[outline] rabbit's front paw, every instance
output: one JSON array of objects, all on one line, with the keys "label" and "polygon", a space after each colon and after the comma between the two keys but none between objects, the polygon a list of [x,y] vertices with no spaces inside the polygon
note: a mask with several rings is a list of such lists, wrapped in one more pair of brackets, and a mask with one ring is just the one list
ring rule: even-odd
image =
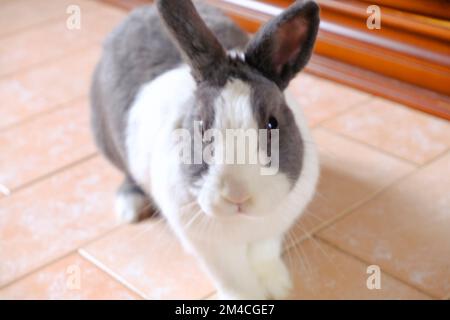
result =
[{"label": "rabbit's front paw", "polygon": [[147,196],[136,187],[132,185],[128,182],[124,182],[124,184],[120,187],[116,196],[115,207],[116,215],[119,222],[123,223],[127,223],[138,222],[152,215],[152,206],[150,201]]},{"label": "rabbit's front paw", "polygon": [[267,261],[260,261],[256,267],[256,271],[258,274],[263,285],[267,291],[270,297],[274,299],[282,299],[286,298],[289,294],[293,286],[291,278],[289,271],[283,261],[279,258]]}]

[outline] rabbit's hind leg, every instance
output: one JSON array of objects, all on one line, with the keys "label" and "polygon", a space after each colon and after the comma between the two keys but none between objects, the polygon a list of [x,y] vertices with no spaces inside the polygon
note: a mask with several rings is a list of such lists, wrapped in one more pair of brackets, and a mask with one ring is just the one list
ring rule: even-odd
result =
[{"label": "rabbit's hind leg", "polygon": [[124,181],[119,188],[116,195],[115,207],[117,219],[121,222],[126,223],[132,223],[139,222],[154,215],[154,207],[152,202],[148,195],[130,178],[126,177]]}]

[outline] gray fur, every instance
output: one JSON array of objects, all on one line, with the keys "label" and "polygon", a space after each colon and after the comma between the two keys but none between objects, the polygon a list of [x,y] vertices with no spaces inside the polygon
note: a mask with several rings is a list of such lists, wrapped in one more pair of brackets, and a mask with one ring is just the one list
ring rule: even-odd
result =
[{"label": "gray fur", "polygon": [[[279,133],[279,170],[287,176],[293,186],[298,179],[301,171],[303,159],[303,141],[294,117],[293,113],[287,105],[283,96],[279,94],[279,88],[273,82],[261,79],[257,81],[252,82],[252,103],[258,124],[260,129],[266,129],[271,116],[275,117],[278,121]],[[270,145],[268,140],[268,146],[259,146],[267,149]]]},{"label": "gray fur", "polygon": [[[276,84],[265,77],[258,73],[244,62],[239,59],[230,59],[227,65],[226,76],[223,76],[225,83],[230,80],[237,79],[241,80],[250,85],[252,94],[251,99],[254,114],[260,129],[266,129],[269,117],[274,116],[278,121],[280,130],[279,139],[279,167],[280,171],[287,175],[293,186],[299,177],[302,166],[303,142],[292,112],[287,105],[282,93]],[[185,120],[184,127],[190,130],[192,139],[194,138],[193,129],[193,125],[194,121],[202,121],[204,130],[210,129],[214,121],[214,111],[213,106],[215,98],[220,95],[221,87],[211,87],[208,82],[199,85],[196,94],[197,101],[196,108],[190,110],[189,116]],[[206,161],[199,164],[184,165],[184,172],[189,180],[194,184],[207,171],[208,167]],[[260,146],[266,150],[267,146]],[[190,158],[194,159],[193,152]],[[202,146],[206,147],[207,143]]]},{"label": "gray fur", "polygon": [[[127,113],[140,87],[165,72],[175,67],[182,62],[181,55],[165,31],[155,6],[143,6],[133,11],[106,39],[101,60],[94,73],[91,91],[92,123],[95,139],[99,148],[112,163],[121,170],[128,174],[125,150],[125,138]],[[244,48],[248,40],[248,36],[218,10],[201,3],[196,3],[199,12],[207,25],[226,49],[239,47]]]},{"label": "gray fur", "polygon": [[[165,22],[163,26],[155,6],[144,6],[132,12],[122,24],[118,26],[106,40],[102,59],[95,71],[91,93],[92,119],[95,138],[100,150],[120,169],[128,176],[125,138],[127,114],[140,87],[158,76],[182,63],[182,58],[189,64],[197,84],[195,109],[189,110],[183,126],[192,130],[193,120],[203,121],[206,131],[213,123],[214,118],[213,101],[228,80],[239,79],[249,84],[252,89],[252,102],[255,116],[261,129],[266,127],[269,116],[276,116],[280,129],[280,170],[288,176],[293,184],[299,177],[302,165],[303,142],[293,116],[284,99],[282,92],[292,78],[307,62],[311,54],[318,27],[318,6],[314,3],[297,2],[284,13],[267,24],[248,45],[248,36],[218,10],[200,3],[196,3],[200,18],[189,1],[159,0],[157,5]],[[209,168],[204,164],[186,166],[185,175],[194,183]],[[246,60],[229,57],[224,49],[246,48]],[[301,27],[293,42],[287,32],[291,21]]]},{"label": "gray fur", "polygon": [[247,62],[277,84],[283,90],[287,87],[290,81],[308,62],[312,54],[320,22],[319,14],[320,10],[318,5],[314,2],[310,1],[297,1],[281,14],[273,19],[257,32],[257,33],[249,44],[246,51],[246,58]]},{"label": "gray fur", "polygon": [[185,60],[191,67],[192,73],[195,79],[199,82],[207,80],[211,80],[215,77],[210,73],[221,73],[221,68],[225,65],[226,53],[224,49],[217,39],[200,17],[191,1],[157,1],[157,5],[164,24],[178,46]]},{"label": "gray fur", "polygon": [[136,223],[152,216],[154,216],[158,213],[155,210],[156,208],[153,201],[151,200],[151,196],[147,195],[130,177],[126,177],[123,182],[117,190],[117,194],[126,197],[130,196],[140,199],[140,201],[136,202],[140,205],[134,209],[137,209],[136,216],[134,220]]},{"label": "gray fur", "polygon": [[[220,95],[221,87],[210,86],[209,83],[204,82],[199,84],[196,93],[196,108],[189,110],[188,115],[184,120],[183,127],[189,130],[191,138],[191,159],[196,159],[195,157],[203,158],[201,153],[207,144],[203,141],[202,137],[198,137],[194,131],[193,125],[195,121],[201,121],[202,125],[202,130],[205,131],[213,127],[215,116],[215,112],[213,106],[216,97]],[[191,184],[194,184],[208,168],[208,164],[204,161],[201,162],[203,163],[183,164],[183,172]],[[202,150],[196,150],[194,147],[194,139],[202,139],[203,145]]]}]

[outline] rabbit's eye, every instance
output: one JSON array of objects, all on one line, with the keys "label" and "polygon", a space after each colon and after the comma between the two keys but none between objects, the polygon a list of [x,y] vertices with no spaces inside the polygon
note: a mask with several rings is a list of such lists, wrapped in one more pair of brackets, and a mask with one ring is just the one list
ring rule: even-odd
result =
[{"label": "rabbit's eye", "polygon": [[276,118],[272,116],[271,117],[270,115],[269,120],[267,124],[267,129],[271,130],[273,129],[277,129],[278,127],[278,122]]},{"label": "rabbit's eye", "polygon": [[202,138],[204,135],[204,130],[205,132],[204,128],[203,121],[200,121],[199,123],[200,131]]}]

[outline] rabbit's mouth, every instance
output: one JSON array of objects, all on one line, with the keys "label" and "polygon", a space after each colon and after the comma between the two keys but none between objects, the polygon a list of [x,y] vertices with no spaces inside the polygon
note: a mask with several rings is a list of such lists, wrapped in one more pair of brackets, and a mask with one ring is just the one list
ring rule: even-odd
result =
[{"label": "rabbit's mouth", "polygon": [[[264,215],[259,214],[255,214],[255,210],[252,210],[252,205],[251,201],[245,202],[246,203],[233,204],[226,201],[220,201],[219,203],[212,205],[206,205],[203,211],[205,215],[213,219],[221,221],[226,221],[247,219],[263,219]],[[202,207],[201,203],[199,207]]]}]

